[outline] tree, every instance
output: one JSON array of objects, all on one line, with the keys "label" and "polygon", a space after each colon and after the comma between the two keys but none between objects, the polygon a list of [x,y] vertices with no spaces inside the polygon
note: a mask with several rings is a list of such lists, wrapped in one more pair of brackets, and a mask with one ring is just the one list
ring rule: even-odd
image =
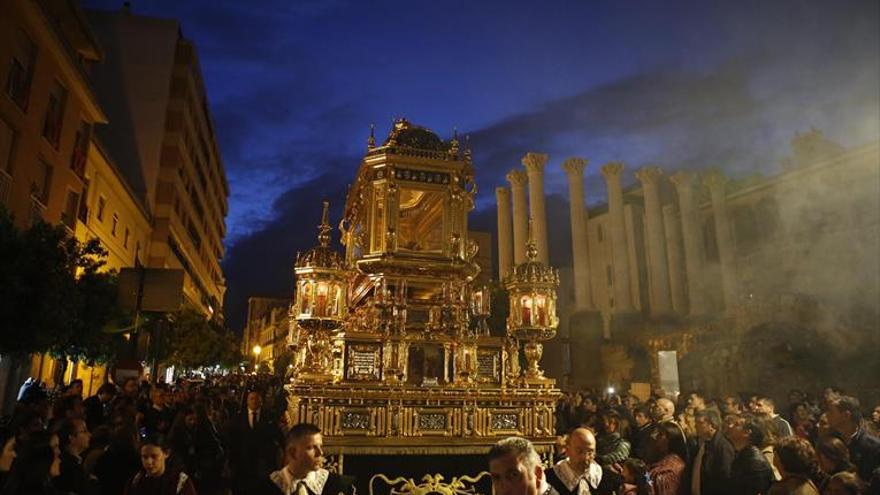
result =
[{"label": "tree", "polygon": [[58,357],[69,357],[91,361],[105,361],[113,357],[112,337],[103,333],[103,328],[116,312],[116,297],[115,274],[102,271],[107,253],[96,238],[83,243],[72,237],[64,227],[38,222],[26,230],[17,229],[8,213],[4,209],[0,214],[0,295],[0,353],[22,356],[33,353],[51,352]]},{"label": "tree", "polygon": [[241,362],[241,356],[237,340],[234,335],[215,320],[208,320],[204,315],[192,308],[186,308],[178,312],[167,315],[162,332],[162,346],[163,350],[159,359],[173,365],[184,368],[195,368],[219,365],[226,367],[236,366]]}]

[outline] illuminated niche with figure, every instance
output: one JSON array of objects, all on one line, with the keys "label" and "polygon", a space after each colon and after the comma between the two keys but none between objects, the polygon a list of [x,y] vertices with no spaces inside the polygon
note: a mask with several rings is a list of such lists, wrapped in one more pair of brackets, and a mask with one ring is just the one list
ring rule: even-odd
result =
[{"label": "illuminated niche with figure", "polygon": [[[296,357],[289,390],[290,420],[315,422],[324,432],[329,453],[340,438],[359,435],[358,441],[345,444],[345,452],[402,446],[401,438],[425,437],[419,448],[449,453],[451,448],[442,438],[453,436],[468,437],[467,448],[481,452],[499,436],[519,434],[550,445],[553,438],[553,409],[557,395],[552,380],[538,380],[519,369],[520,340],[524,340],[526,358],[533,349],[533,334],[510,327],[508,335],[492,335],[487,324],[491,311],[490,288],[473,282],[480,269],[475,260],[478,245],[468,235],[468,213],[473,209],[476,190],[471,152],[454,137],[446,142],[431,131],[402,119],[395,122],[386,140],[379,146],[371,133],[368,148],[347,195],[339,230],[344,253],[338,254],[329,247],[330,229],[326,205],[319,233],[320,246],[297,259],[294,303],[291,310],[291,341]],[[555,294],[549,286],[519,295],[533,294],[535,300],[526,304],[536,312],[528,327],[555,327]]]}]

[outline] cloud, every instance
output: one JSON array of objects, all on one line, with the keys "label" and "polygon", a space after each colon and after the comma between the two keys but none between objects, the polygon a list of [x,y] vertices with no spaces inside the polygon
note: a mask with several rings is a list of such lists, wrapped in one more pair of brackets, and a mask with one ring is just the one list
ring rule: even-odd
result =
[{"label": "cloud", "polygon": [[[725,51],[729,56],[700,63],[659,63],[625,75],[531,107],[507,109],[506,117],[472,119],[490,123],[468,131],[474,151],[480,195],[470,224],[494,232],[494,186],[507,185],[504,176],[529,150],[550,153],[546,186],[553,264],[565,264],[570,241],[566,181],[559,165],[568,156],[588,157],[586,188],[588,203],[604,203],[606,191],[598,168],[607,161],[620,160],[627,164],[626,182],[633,182],[632,172],[645,164],[656,164],[666,169],[719,167],[734,178],[755,173],[774,174],[794,132],[814,126],[848,147],[876,139],[880,131],[880,62],[877,57],[878,33],[874,4],[849,9],[803,8],[798,5],[759,7],[753,27],[736,24],[746,16],[725,17],[717,27],[719,33],[742,45]],[[323,62],[291,50],[288,66],[282,57],[267,55],[253,68],[254,90],[228,94],[214,105],[223,149],[234,183],[229,256],[224,263],[229,284],[226,310],[231,322],[241,322],[247,296],[289,290],[293,280],[291,265],[296,250],[311,247],[321,199],[326,196],[340,209],[347,183],[353,181],[363,148],[366,127],[382,104],[364,99],[360,83],[339,91]],[[435,112],[416,99],[404,108]],[[413,113],[408,115],[418,123],[437,128],[440,124],[422,121]],[[365,76],[363,87],[378,84]],[[401,108],[386,108],[383,112],[396,113]]]},{"label": "cloud", "polygon": [[226,297],[225,311],[230,327],[237,329],[243,328],[247,305],[247,298],[254,296],[278,296],[291,293],[294,281],[293,266],[296,254],[311,248],[317,243],[317,226],[320,222],[323,199],[331,202],[331,223],[334,227],[333,246],[339,248],[339,238],[334,219],[341,218],[347,186],[353,179],[361,157],[341,155],[327,158],[325,172],[318,176],[284,192],[273,202],[271,218],[237,240],[229,249],[222,265],[229,287]]}]

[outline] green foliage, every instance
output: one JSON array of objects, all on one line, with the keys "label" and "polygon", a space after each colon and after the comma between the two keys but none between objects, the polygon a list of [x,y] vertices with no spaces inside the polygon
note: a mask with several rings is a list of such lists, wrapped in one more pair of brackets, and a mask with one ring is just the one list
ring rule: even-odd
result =
[{"label": "green foliage", "polygon": [[40,222],[23,231],[16,228],[6,210],[0,212],[0,270],[0,326],[0,352],[22,356],[31,353],[50,352],[57,356],[66,356],[91,362],[106,361],[113,356],[113,337],[102,332],[103,327],[116,313],[116,279],[114,273],[100,272],[107,254],[97,239],[82,243],[72,237],[64,227]]},{"label": "green foliage", "polygon": [[237,339],[234,335],[215,320],[206,319],[204,315],[192,308],[186,308],[177,313],[167,315],[162,332],[162,351],[160,355],[160,359],[181,368],[195,368],[219,365],[225,367],[237,366],[242,359]]}]

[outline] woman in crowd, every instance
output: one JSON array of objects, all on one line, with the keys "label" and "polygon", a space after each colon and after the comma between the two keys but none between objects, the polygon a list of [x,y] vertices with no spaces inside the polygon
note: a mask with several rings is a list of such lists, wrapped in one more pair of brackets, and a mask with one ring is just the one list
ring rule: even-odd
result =
[{"label": "woman in crowd", "polygon": [[816,470],[816,455],[814,449],[807,440],[795,436],[780,439],[776,445],[774,461],[782,477],[770,488],[769,495],[819,495],[819,491],[815,484],[810,477]]},{"label": "woman in crowd", "polygon": [[820,483],[820,489],[824,491],[831,477],[841,472],[855,472],[855,466],[851,463],[848,449],[845,443],[836,437],[828,436],[818,440],[816,446],[816,450],[818,466],[824,478]]},{"label": "woman in crowd", "polygon": [[830,478],[826,488],[822,491],[822,495],[861,495],[867,492],[864,484],[860,479],[856,473],[844,471],[836,474]]},{"label": "woman in crowd", "polygon": [[813,440],[816,436],[816,431],[815,422],[809,406],[806,402],[801,402],[794,407],[792,421],[792,425],[795,435],[796,435],[807,440]]},{"label": "woman in crowd", "polygon": [[761,443],[756,445],[766,459],[773,473],[773,480],[778,482],[781,478],[781,474],[778,469],[775,460],[775,445],[777,440],[773,426],[770,421],[764,418],[755,417],[756,425],[761,431],[763,439]]},{"label": "woman in crowd", "polygon": [[184,408],[178,415],[172,428],[169,442],[176,459],[175,465],[180,466],[185,472],[189,474],[200,493],[215,493],[219,491],[225,453],[217,433],[211,421],[205,404],[200,403],[194,408]]},{"label": "woman in crowd", "polygon": [[630,443],[622,437],[622,430],[626,429],[626,423],[615,410],[606,410],[601,415],[602,432],[597,440],[597,450],[596,461],[603,466],[622,462],[628,458],[630,454]]},{"label": "woman in crowd", "polygon": [[816,438],[819,439],[834,435],[828,420],[827,413],[823,412],[818,418],[816,424]]},{"label": "woman in crowd", "polygon": [[648,473],[646,464],[642,460],[634,458],[628,458],[622,465],[621,473],[623,478],[622,495],[654,495],[652,482]]},{"label": "woman in crowd", "polygon": [[60,450],[58,436],[49,432],[44,431],[33,433],[23,440],[17,456],[0,495],[58,495],[52,483],[52,479],[60,474]]},{"label": "woman in crowd", "polygon": [[649,472],[654,484],[654,495],[680,495],[685,493],[684,473],[686,465],[684,460],[686,448],[678,426],[671,422],[657,423],[652,435],[652,449],[659,460],[650,466]]},{"label": "woman in crowd", "polygon": [[179,469],[174,469],[166,462],[171,452],[170,448],[156,437],[149,437],[140,444],[140,456],[142,467],[126,486],[124,495],[196,495],[195,487],[187,475]]},{"label": "woman in crowd", "polygon": [[101,495],[118,495],[140,466],[139,458],[137,449],[138,435],[136,424],[132,418],[117,415],[113,420],[113,432],[109,446],[95,463],[94,472],[100,483]]}]

